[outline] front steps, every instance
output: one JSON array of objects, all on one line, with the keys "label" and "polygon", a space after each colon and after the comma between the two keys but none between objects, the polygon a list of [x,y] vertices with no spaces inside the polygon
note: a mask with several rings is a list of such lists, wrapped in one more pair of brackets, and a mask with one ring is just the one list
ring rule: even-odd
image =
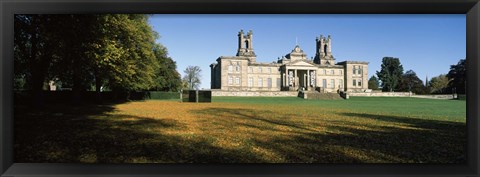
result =
[{"label": "front steps", "polygon": [[341,97],[340,94],[336,93],[321,93],[317,91],[299,91],[298,97],[305,99],[320,100],[336,100],[345,99]]}]

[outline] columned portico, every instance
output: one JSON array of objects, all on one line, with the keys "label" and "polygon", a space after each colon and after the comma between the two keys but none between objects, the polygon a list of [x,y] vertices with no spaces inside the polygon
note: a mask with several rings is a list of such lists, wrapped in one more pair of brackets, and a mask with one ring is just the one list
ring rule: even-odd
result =
[{"label": "columned portico", "polygon": [[282,90],[288,90],[292,91],[301,90],[302,88],[306,90],[315,90],[315,85],[316,85],[312,79],[312,75],[316,70],[315,68],[311,68],[307,66],[301,67],[295,67],[289,66],[291,67],[287,67],[283,68],[285,69],[282,73],[282,79],[283,83],[282,85],[285,89]]}]

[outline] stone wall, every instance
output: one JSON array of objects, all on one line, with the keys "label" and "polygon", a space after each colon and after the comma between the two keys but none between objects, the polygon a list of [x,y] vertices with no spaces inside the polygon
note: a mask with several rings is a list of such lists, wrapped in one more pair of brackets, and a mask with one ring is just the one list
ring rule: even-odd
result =
[{"label": "stone wall", "polygon": [[418,98],[437,99],[454,99],[457,97],[453,95],[452,94],[438,95],[415,95],[414,93],[406,92],[369,92],[371,93],[363,92],[351,92],[353,93],[348,93],[348,96],[362,96],[381,97],[413,97]]},{"label": "stone wall", "polygon": [[413,93],[409,92],[369,92],[371,93],[365,92],[351,92],[347,94],[350,96],[364,96],[381,97],[409,97],[413,95]]},{"label": "stone wall", "polygon": [[300,91],[298,95],[298,97],[305,99],[320,100],[333,100],[344,99],[339,95],[341,94],[335,93],[323,93],[307,91]]},{"label": "stone wall", "polygon": [[216,90],[212,90],[212,96],[243,96],[247,97],[250,96],[269,97],[294,97],[298,96],[298,92],[294,91],[228,91]]},{"label": "stone wall", "polygon": [[445,95],[412,95],[412,97],[421,98],[436,99],[454,99],[457,97],[451,94],[447,94]]}]

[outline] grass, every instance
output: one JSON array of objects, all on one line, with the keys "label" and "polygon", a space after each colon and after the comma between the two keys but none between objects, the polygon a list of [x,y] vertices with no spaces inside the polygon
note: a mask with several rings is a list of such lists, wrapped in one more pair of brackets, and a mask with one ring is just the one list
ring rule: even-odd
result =
[{"label": "grass", "polygon": [[186,103],[152,100],[140,102],[130,102],[112,105],[48,105],[41,109],[33,110],[20,105],[15,105],[15,162],[72,162],[95,163],[461,163],[465,162],[466,132],[466,104],[464,100],[438,100],[414,98],[352,97],[348,100],[307,100],[291,97],[282,98],[256,97],[214,97],[213,103]]}]

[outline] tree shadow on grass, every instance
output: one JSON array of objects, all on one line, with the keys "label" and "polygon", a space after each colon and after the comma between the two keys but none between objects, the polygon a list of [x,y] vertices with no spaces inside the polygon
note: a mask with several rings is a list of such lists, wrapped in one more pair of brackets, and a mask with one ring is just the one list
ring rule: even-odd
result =
[{"label": "tree shadow on grass", "polygon": [[[302,118],[301,114],[292,114],[271,116],[276,112],[267,110],[214,108],[207,108],[193,113],[211,115],[218,125],[228,126],[233,131],[239,127],[250,127],[268,135],[268,137],[252,137],[253,141],[252,145],[273,152],[285,162],[304,163],[464,163],[466,159],[465,155],[466,139],[466,128],[465,123],[450,122],[446,121],[422,119],[397,116],[387,116],[359,113],[341,113],[340,116],[347,117],[349,121],[343,119],[330,121],[326,119],[322,121],[302,121],[309,117]],[[285,132],[281,127],[289,127],[293,129],[290,135],[285,136]],[[312,127],[324,127],[324,130],[312,129]]]},{"label": "tree shadow on grass", "polygon": [[[268,129],[272,126],[285,126],[303,130],[307,131],[311,130],[305,126],[302,122],[295,122],[295,119],[299,116],[295,114],[285,114],[279,115],[273,111],[264,110],[260,111],[252,109],[241,109],[219,108],[209,108],[200,110],[192,111],[194,114],[203,115],[213,115],[217,120],[221,120],[225,121],[226,125],[235,126],[231,128],[236,128],[238,124],[243,124],[243,125],[259,129]],[[266,115],[278,115],[273,118],[266,118],[265,114]],[[251,122],[245,123],[241,123],[240,120],[248,120]],[[261,125],[269,125],[267,126],[259,126]],[[276,130],[271,128],[270,128],[270,130]]]},{"label": "tree shadow on grass", "polygon": [[[152,118],[129,115],[111,115],[115,110],[114,105],[87,105],[75,106],[58,104],[45,106],[42,110],[30,110],[26,107],[15,106],[15,162],[34,163],[49,162],[74,163],[78,162],[95,163],[205,163],[247,163],[278,162],[303,163],[372,163],[379,162],[402,163],[461,163],[465,161],[466,127],[464,123],[422,119],[397,116],[388,116],[358,113],[340,113],[345,118],[336,120],[307,118],[298,113],[279,115],[274,115],[275,111],[268,110],[211,108],[194,111],[191,113],[201,116],[209,115],[209,117],[201,118],[204,132],[223,127],[232,134],[249,133],[247,147],[233,148],[229,149],[213,145],[213,139],[218,137],[188,137],[187,122],[181,122],[173,117]],[[273,153],[276,159],[271,159],[261,155],[253,149],[260,149]],[[166,130],[174,130],[185,133],[169,134]],[[250,128],[245,131],[240,128]]]},{"label": "tree shadow on grass", "polygon": [[[407,162],[434,163],[466,163],[466,145],[467,139],[465,123],[426,119],[397,116],[382,115],[378,115],[362,113],[342,113],[341,115],[347,116],[353,119],[364,119],[368,120],[381,121],[380,125],[371,125],[369,129],[376,129],[380,131],[362,130],[346,126],[336,126],[332,128],[345,132],[350,132],[346,135],[338,134],[330,135],[350,146],[358,149],[367,149],[374,152],[386,155],[390,155],[398,159],[403,159]],[[368,143],[351,143],[361,141]],[[402,126],[392,126],[392,124],[400,125]]]},{"label": "tree shadow on grass", "polygon": [[14,129],[15,133],[14,141],[15,163],[22,163],[130,163],[200,163],[207,162],[211,163],[228,162],[239,159],[246,161],[263,162],[253,154],[239,150],[231,150],[213,146],[210,142],[203,139],[190,139],[175,135],[168,134],[163,131],[170,129],[181,130],[185,128],[185,124],[171,118],[154,119],[149,117],[143,117],[128,115],[118,115],[112,116],[108,114],[115,110],[114,105],[88,105],[76,106],[56,104],[44,106],[42,110],[30,110],[26,107],[16,106],[14,119],[15,123]]}]

